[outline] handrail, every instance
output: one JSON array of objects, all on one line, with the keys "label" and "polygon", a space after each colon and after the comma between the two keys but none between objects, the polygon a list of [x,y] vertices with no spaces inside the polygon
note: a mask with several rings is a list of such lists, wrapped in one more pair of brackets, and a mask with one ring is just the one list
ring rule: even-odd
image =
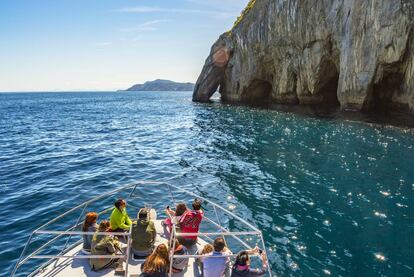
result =
[{"label": "handrail", "polygon": [[106,235],[125,236],[129,236],[129,234],[124,232],[93,232],[87,231],[89,232],[79,231],[55,231],[41,230],[34,233],[39,234],[53,234],[57,235],[61,234],[66,235],[95,235],[93,234],[102,235]]},{"label": "handrail", "polygon": [[49,259],[64,258],[81,259],[85,259],[104,258],[125,258],[126,255],[87,255],[83,256],[71,255],[37,255],[30,257],[33,259]]},{"label": "handrail", "polygon": [[[130,234],[126,233],[118,232],[92,232],[70,231],[47,231],[41,230],[36,232],[36,234],[53,234],[57,235],[56,237],[52,238],[52,239],[41,246],[32,253],[23,259],[19,262],[20,265],[25,263],[28,260],[32,258],[38,258],[42,256],[43,255],[35,255],[38,253],[53,242],[64,235],[95,235],[93,234],[102,235],[118,235],[123,236],[130,237]],[[59,258],[59,255],[54,255],[55,258]]]},{"label": "handrail", "polygon": [[129,184],[117,189],[111,191],[102,195],[97,196],[87,201],[86,201],[79,205],[71,209],[59,216],[55,218],[44,224],[35,230],[36,231],[42,229],[50,224],[55,222],[70,213],[78,209],[83,206],[83,205],[88,204],[95,202],[100,199],[104,198],[108,196],[116,193],[120,191],[125,190],[134,186],[136,186],[140,184],[162,184],[161,182],[149,181],[137,181],[137,182]]},{"label": "handrail", "polygon": [[163,183],[169,186],[173,187],[178,190],[187,194],[191,195],[204,201],[209,203],[234,217],[236,219],[242,222],[250,228],[256,231],[261,232],[257,228],[246,221],[240,217],[236,215],[232,212],[222,207],[214,202],[207,199],[201,196],[197,195],[193,193],[178,187],[174,185],[167,183]]},{"label": "handrail", "polygon": [[[43,269],[49,265],[53,262],[53,260],[49,260],[42,264],[38,267],[26,277],[33,277],[37,276],[36,274]],[[75,246],[80,244],[82,240],[79,240],[79,241],[75,243],[70,246],[71,248],[75,247]]]},{"label": "handrail", "polygon": [[[206,220],[215,226],[223,231],[228,232],[228,231],[225,227],[221,226],[209,218],[205,216],[205,217],[202,218]],[[236,236],[234,235],[232,235],[233,238],[237,240],[243,245],[247,248],[251,248],[248,244]]]},{"label": "handrail", "polygon": [[[52,231],[42,230],[35,233],[40,234],[50,234],[61,235],[59,234],[66,235],[92,235],[96,234],[101,235],[106,235],[125,236],[129,237],[129,234],[124,232],[100,232],[98,233],[94,232],[72,231]],[[209,232],[187,233],[177,233],[176,236],[199,236],[220,235],[260,235],[260,232],[254,231],[235,231],[233,232],[230,231],[226,232]]]},{"label": "handrail", "polygon": [[[120,191],[122,191],[132,187],[135,187],[140,184],[159,184],[159,182],[149,181],[139,181],[132,183],[106,193],[95,197],[76,206],[57,217],[47,222],[36,229],[32,232],[22,251],[20,256],[13,269],[11,276],[14,276],[18,268],[21,266],[23,258],[28,246],[29,245],[34,234],[38,233],[42,229],[59,220],[69,214],[84,206],[97,201],[98,200],[107,197]],[[25,261],[28,259],[26,258],[23,260]],[[72,227],[72,228],[77,226],[76,225]],[[108,210],[107,208],[105,211]]]},{"label": "handrail", "polygon": [[224,236],[239,235],[260,235],[260,232],[252,231],[242,231],[240,232],[208,232],[190,233],[176,233],[175,235],[178,237],[203,236],[218,235],[216,236],[226,235]]},{"label": "handrail", "polygon": [[[176,232],[175,224],[173,224],[172,232],[170,234],[171,238],[170,243],[175,250],[175,238],[179,237],[194,236],[210,238],[209,236],[232,236],[238,240],[244,246],[250,246],[236,236],[249,235],[259,236],[266,252],[262,232],[245,220],[232,212],[210,200],[184,189],[166,182],[148,181],[137,181],[97,196],[76,206],[44,224],[32,232],[10,276],[14,276],[18,268],[30,259],[52,259],[43,265],[47,266],[56,259],[63,258],[78,259],[103,258],[107,257],[112,258],[126,258],[127,262],[130,256],[131,234],[131,228],[128,233],[118,232],[99,232],[98,235],[115,235],[127,237],[127,249],[125,254],[121,255],[87,255],[83,256],[67,255],[63,255],[71,235],[92,235],[97,233],[95,232],[71,231],[75,228],[80,225],[79,221],[86,208],[89,204],[122,191],[133,188],[127,197],[129,198],[133,195],[138,185],[164,185],[168,187],[172,201],[175,203],[175,200],[172,188],[185,194],[202,200],[213,205],[216,216],[221,224],[217,212],[217,208],[242,223],[253,231],[238,231],[232,232],[205,216],[207,221],[220,228],[221,232],[212,232],[182,233]],[[43,230],[44,228],[59,220],[82,207],[82,214],[78,218],[77,223],[64,231]],[[56,240],[65,235],[69,235],[69,239],[65,242],[65,249],[62,250],[59,255],[36,255],[42,250]],[[24,255],[32,239],[34,234],[41,234],[58,235],[48,241],[25,258]],[[192,258],[201,257],[201,255],[175,255],[173,249],[170,258]],[[113,208],[111,206],[98,214],[105,213]],[[218,256],[219,257],[235,257],[237,254]],[[129,263],[126,262],[125,276],[127,276]],[[272,275],[269,265],[269,275]]]}]

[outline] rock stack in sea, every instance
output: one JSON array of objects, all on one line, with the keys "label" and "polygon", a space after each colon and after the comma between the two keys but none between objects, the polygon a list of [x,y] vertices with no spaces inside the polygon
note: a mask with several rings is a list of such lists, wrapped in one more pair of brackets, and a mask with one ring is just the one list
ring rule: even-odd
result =
[{"label": "rock stack in sea", "polygon": [[218,88],[224,101],[255,103],[308,104],[326,106],[337,106],[346,109],[370,111],[385,110],[394,110],[414,114],[414,0],[251,0],[232,29],[220,36],[213,46],[195,86],[193,97],[194,101],[207,101]]}]

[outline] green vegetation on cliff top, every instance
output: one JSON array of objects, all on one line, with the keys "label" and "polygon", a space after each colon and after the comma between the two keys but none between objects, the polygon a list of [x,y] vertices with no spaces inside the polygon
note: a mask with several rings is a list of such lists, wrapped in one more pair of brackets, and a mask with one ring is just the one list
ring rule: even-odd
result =
[{"label": "green vegetation on cliff top", "polygon": [[254,6],[257,0],[250,0],[246,7],[245,8],[241,13],[240,15],[236,20],[233,25],[232,29],[227,32],[228,35],[230,35],[233,29],[239,25],[239,24],[243,19],[250,11]]}]

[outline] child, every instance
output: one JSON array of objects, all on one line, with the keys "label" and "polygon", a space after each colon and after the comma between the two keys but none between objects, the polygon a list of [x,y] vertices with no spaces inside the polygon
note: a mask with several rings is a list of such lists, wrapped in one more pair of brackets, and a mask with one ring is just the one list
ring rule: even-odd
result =
[{"label": "child", "polygon": [[176,224],[177,225],[183,214],[187,211],[187,207],[185,203],[181,203],[177,204],[175,212],[168,207],[167,208],[165,211],[167,215],[167,219],[165,220],[164,225],[168,227],[169,232],[171,233],[172,228],[173,224]]}]

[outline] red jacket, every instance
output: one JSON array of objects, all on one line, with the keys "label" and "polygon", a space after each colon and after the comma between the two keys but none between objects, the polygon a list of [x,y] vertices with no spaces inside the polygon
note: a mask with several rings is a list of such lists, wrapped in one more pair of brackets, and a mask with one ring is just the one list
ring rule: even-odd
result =
[{"label": "red jacket", "polygon": [[[198,233],[200,224],[202,220],[204,213],[202,210],[197,211],[193,210],[189,210],[183,214],[179,221],[180,225],[181,233]],[[197,239],[197,236],[182,236],[183,238],[192,239]]]}]

